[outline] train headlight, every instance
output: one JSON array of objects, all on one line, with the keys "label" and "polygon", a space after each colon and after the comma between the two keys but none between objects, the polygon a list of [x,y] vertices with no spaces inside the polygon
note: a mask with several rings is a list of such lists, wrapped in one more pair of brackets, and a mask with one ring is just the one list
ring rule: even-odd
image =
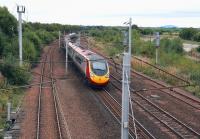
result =
[{"label": "train headlight", "polygon": [[94,73],[90,72],[90,77],[94,77],[95,76]]},{"label": "train headlight", "polygon": [[108,73],[104,76],[107,78],[109,78],[109,73]]}]

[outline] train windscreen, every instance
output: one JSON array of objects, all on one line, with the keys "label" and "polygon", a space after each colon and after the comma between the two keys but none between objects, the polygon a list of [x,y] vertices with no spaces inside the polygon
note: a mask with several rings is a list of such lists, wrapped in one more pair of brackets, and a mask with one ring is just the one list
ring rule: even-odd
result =
[{"label": "train windscreen", "polygon": [[100,76],[105,75],[107,72],[107,65],[106,61],[102,60],[101,61],[99,60],[97,61],[92,61],[91,64],[92,71],[97,75]]}]

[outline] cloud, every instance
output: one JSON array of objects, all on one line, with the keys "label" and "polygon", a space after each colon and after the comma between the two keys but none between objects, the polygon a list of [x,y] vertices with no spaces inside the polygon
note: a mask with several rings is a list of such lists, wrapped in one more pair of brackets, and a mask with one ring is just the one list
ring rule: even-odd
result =
[{"label": "cloud", "polygon": [[13,10],[13,6],[17,3],[25,5],[27,10],[26,14],[24,16],[25,20],[52,23],[50,22],[55,22],[64,24],[101,25],[120,25],[126,20],[131,16],[135,22],[142,26],[158,26],[168,24],[173,24],[183,26],[190,26],[199,27],[200,7],[200,0],[191,0],[187,1],[179,0],[170,0],[166,1],[160,0],[124,0],[66,0],[1,0],[1,4],[6,5],[13,14],[17,17],[16,9]]}]

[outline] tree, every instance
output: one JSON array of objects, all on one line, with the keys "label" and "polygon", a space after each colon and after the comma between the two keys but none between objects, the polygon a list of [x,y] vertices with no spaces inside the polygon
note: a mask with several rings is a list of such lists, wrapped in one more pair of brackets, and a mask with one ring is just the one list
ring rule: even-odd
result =
[{"label": "tree", "polygon": [[152,35],[154,31],[152,30],[154,29],[149,28],[145,28],[141,30],[141,33],[144,35]]},{"label": "tree", "polygon": [[16,58],[11,55],[8,55],[3,61],[5,62],[1,64],[0,65],[0,71],[2,72],[3,76],[7,78],[9,83],[12,84],[18,85],[27,84],[30,78],[30,73],[26,72],[27,70],[28,72],[28,68],[26,67],[20,67],[18,63],[16,63],[15,59]]},{"label": "tree", "polygon": [[0,56],[2,56],[4,48],[6,44],[6,40],[5,36],[1,31],[0,33]]},{"label": "tree", "polygon": [[9,36],[15,36],[13,35],[17,34],[17,21],[13,15],[9,13],[8,9],[5,7],[0,7],[0,31],[1,31]]},{"label": "tree", "polygon": [[182,30],[181,31],[179,35],[182,39],[191,40],[193,40],[193,38],[196,34],[198,31],[196,29],[192,28],[186,28]]},{"label": "tree", "polygon": [[195,34],[193,38],[193,40],[200,42],[200,32],[199,32]]},{"label": "tree", "polygon": [[199,53],[200,53],[200,46],[199,46],[196,48]]}]

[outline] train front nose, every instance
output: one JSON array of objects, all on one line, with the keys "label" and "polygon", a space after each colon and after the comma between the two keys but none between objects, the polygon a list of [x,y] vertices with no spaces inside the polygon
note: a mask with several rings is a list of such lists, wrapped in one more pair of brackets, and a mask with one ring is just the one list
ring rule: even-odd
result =
[{"label": "train front nose", "polygon": [[[96,61],[91,61],[91,66],[90,64],[91,68],[90,72],[91,82],[94,84],[102,86],[100,85],[106,85],[108,83],[109,79],[109,70],[108,65],[105,60],[94,60]],[[98,58],[101,59],[103,58]]]},{"label": "train front nose", "polygon": [[91,80],[94,84],[99,85],[103,85],[108,83],[109,80],[110,79],[104,76],[94,76],[90,78],[92,79]]}]

